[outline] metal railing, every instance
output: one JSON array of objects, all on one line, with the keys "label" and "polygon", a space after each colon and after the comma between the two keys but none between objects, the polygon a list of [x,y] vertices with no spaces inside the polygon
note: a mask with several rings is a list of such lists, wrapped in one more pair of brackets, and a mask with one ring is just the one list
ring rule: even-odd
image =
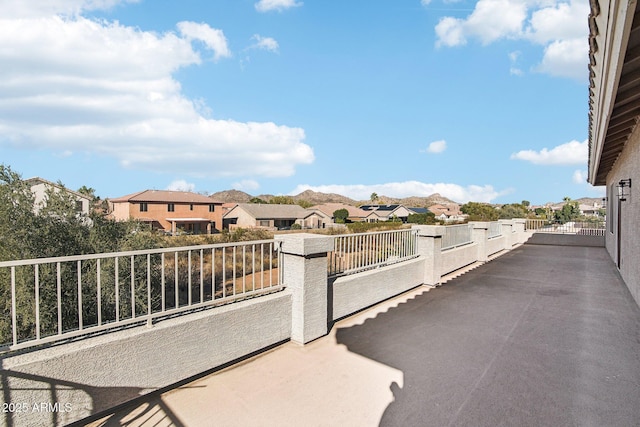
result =
[{"label": "metal railing", "polygon": [[488,234],[488,238],[493,238],[501,236],[502,232],[502,230],[501,223],[497,222],[491,222],[489,223]]},{"label": "metal railing", "polygon": [[328,276],[333,276],[351,274],[411,259],[417,257],[417,231],[412,229],[370,233],[363,233],[334,236],[334,251],[328,253]]},{"label": "metal railing", "polygon": [[0,291],[9,303],[4,306],[4,317],[0,317],[0,350],[14,350],[135,324],[151,324],[156,319],[272,292],[282,288],[280,261],[278,248],[272,239],[242,243],[220,244],[173,248],[0,262]]},{"label": "metal railing", "polygon": [[445,227],[445,231],[442,237],[442,250],[452,249],[467,244],[472,243],[472,226],[469,224],[461,224],[459,225],[453,225]]},{"label": "metal railing", "polygon": [[536,232],[546,233],[569,234],[600,236],[604,236],[606,227],[605,221],[598,221],[580,222],[576,221],[564,222],[557,222],[539,219],[526,219],[526,230],[533,230]]}]

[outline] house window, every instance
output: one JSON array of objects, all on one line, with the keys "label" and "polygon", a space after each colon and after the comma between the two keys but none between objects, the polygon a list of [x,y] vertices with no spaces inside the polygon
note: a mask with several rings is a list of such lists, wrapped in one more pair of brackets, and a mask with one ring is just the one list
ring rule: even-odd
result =
[{"label": "house window", "polygon": [[173,203],[169,203],[168,206],[168,212],[174,212],[175,210],[175,204]]},{"label": "house window", "polygon": [[270,226],[270,221],[268,220],[260,220],[259,223],[259,225],[263,227],[267,227]]},{"label": "house window", "polygon": [[190,204],[190,211],[193,211],[194,209],[194,205],[192,204]]},{"label": "house window", "polygon": [[148,210],[148,204],[146,203],[140,203],[140,212],[147,212]]},{"label": "house window", "polygon": [[215,210],[215,204],[209,204],[209,212],[214,212]]},{"label": "house window", "polygon": [[76,212],[82,212],[83,210],[83,202],[81,201],[76,201],[75,204],[75,208]]}]

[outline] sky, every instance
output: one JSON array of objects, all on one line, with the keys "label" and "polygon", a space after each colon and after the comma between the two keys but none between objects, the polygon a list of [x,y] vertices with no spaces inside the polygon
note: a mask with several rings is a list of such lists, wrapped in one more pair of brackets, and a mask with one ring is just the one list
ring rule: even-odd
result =
[{"label": "sky", "polygon": [[565,197],[602,197],[604,190],[586,184],[588,123],[588,1],[524,0],[206,0],[0,0],[0,162],[26,178],[37,176],[77,189],[87,185],[102,198],[118,197],[147,189],[192,191],[207,194],[232,189],[258,194],[294,195],[306,190],[338,193],[361,201],[375,193],[391,197],[426,196],[437,193],[459,202],[515,203],[526,199],[533,204],[560,201]]}]

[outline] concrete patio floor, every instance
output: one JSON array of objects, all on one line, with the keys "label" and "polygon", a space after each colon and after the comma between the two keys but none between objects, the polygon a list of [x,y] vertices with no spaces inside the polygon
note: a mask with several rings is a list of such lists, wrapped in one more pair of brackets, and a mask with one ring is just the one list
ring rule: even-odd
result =
[{"label": "concrete patio floor", "polygon": [[90,423],[94,426],[556,426],[640,426],[640,312],[604,248],[525,245],[452,279],[437,289],[421,287],[334,324],[330,334],[305,346],[289,343],[230,367],[159,395],[153,395]]}]

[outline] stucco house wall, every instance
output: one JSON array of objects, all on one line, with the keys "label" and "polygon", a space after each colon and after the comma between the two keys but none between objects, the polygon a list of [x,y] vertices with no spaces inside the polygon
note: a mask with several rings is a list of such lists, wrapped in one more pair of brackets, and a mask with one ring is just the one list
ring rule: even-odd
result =
[{"label": "stucco house wall", "polygon": [[[636,127],[627,144],[607,177],[607,196],[610,209],[607,216],[606,247],[613,260],[619,265],[620,274],[627,285],[636,302],[640,305],[640,252],[640,240],[638,236],[638,226],[640,222],[640,130]],[[624,201],[619,202],[617,191],[617,186],[620,180],[632,179],[632,187],[628,189],[629,194]],[[619,225],[620,251],[618,254],[618,226]]]}]

